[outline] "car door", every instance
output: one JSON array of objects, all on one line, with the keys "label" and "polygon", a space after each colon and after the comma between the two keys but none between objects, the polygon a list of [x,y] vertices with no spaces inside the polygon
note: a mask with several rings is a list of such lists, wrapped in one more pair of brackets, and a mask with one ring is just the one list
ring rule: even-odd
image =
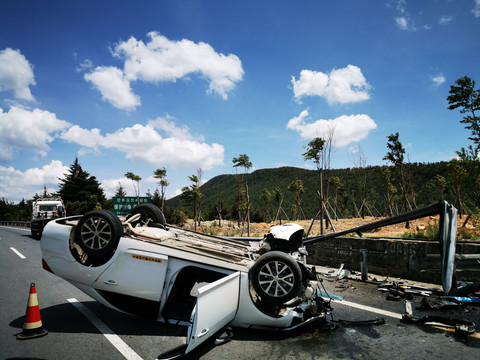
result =
[{"label": "car door", "polygon": [[187,334],[187,346],[185,354],[190,352],[220,330],[234,319],[238,309],[240,289],[240,272],[236,272],[198,289],[197,302],[191,316],[189,328]]},{"label": "car door", "polygon": [[106,291],[125,295],[136,298],[158,302],[159,303],[164,284],[168,265],[168,257],[162,254],[133,249],[129,249],[120,254],[112,263],[98,278],[93,284],[94,288],[101,291]]}]

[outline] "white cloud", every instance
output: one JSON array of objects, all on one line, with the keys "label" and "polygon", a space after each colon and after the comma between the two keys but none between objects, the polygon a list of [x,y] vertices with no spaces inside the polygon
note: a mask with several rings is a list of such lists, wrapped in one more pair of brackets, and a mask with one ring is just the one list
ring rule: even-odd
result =
[{"label": "white cloud", "polygon": [[445,25],[451,22],[454,18],[451,16],[442,16],[439,20],[439,24],[441,25]]},{"label": "white cloud", "polygon": [[32,168],[25,171],[16,170],[12,167],[4,167],[0,166],[0,197],[3,197],[11,201],[20,201],[19,194],[23,196],[27,196],[26,200],[32,198],[35,193],[42,194],[45,185],[48,192],[53,192],[58,191],[58,178],[63,178],[70,168],[63,165],[61,161],[56,160],[52,160],[49,164],[45,165],[41,168]]},{"label": "white cloud", "polygon": [[311,121],[308,110],[303,110],[298,117],[291,118],[287,125],[287,129],[297,131],[303,139],[312,139],[316,137],[321,137],[326,138],[330,130],[334,128],[334,145],[338,147],[342,147],[354,142],[359,141],[367,137],[370,131],[377,128],[376,122],[368,116],[364,114],[354,115],[343,115],[334,119],[322,119]]},{"label": "white cloud", "polygon": [[395,21],[397,25],[400,29],[404,30],[408,29],[408,22],[406,18],[404,17],[397,17],[396,16]]},{"label": "white cloud", "polygon": [[480,0],[474,0],[474,9],[473,7],[472,12],[476,18],[479,18],[480,16]]},{"label": "white cloud", "polygon": [[10,48],[6,48],[5,50],[0,51],[0,91],[13,91],[15,98],[20,100],[35,101],[35,100],[31,93],[29,86],[36,84],[34,78],[33,70],[31,65],[25,57],[19,50],[14,50]]},{"label": "white cloud", "polygon": [[398,16],[400,17],[395,17],[396,26],[402,30],[409,31],[417,31],[415,23],[410,17],[406,16]]},{"label": "white cloud", "polygon": [[445,76],[441,73],[435,76],[431,76],[433,77],[431,79],[435,87],[437,87],[444,83],[446,80]]},{"label": "white cloud", "polygon": [[168,121],[173,119],[175,119],[167,114],[166,118],[158,117],[157,119],[151,120],[147,123],[150,127],[163,131],[168,135],[177,138],[187,140],[195,140],[204,141],[204,136],[194,137],[190,132],[189,126],[184,125],[183,127],[179,127],[172,121]]},{"label": "white cloud", "polygon": [[118,188],[120,184],[124,190],[127,194],[127,196],[135,196],[135,190],[134,190],[130,180],[129,180],[124,177],[116,179],[106,179],[101,182],[101,187],[104,191],[107,198],[110,198],[114,196]]},{"label": "white cloud", "polygon": [[[132,110],[140,105],[140,97],[134,93],[130,84],[135,81],[156,82],[167,81],[174,82],[178,79],[186,78],[191,74],[198,74],[209,81],[209,86],[207,93],[218,93],[225,101],[228,97],[228,93],[234,89],[236,83],[242,79],[244,72],[240,59],[234,54],[225,55],[217,52],[208,44],[203,42],[195,43],[186,39],[179,41],[172,41],[154,31],[147,34],[150,41],[146,43],[133,37],[126,41],[119,42],[112,51],[114,57],[124,60],[124,70],[111,66],[101,66],[89,73],[84,75],[84,79],[90,82],[101,92],[103,100],[122,110]],[[90,60],[86,60],[76,69],[79,71],[86,70],[92,67]]]},{"label": "white cloud", "polygon": [[55,114],[37,108],[32,111],[13,106],[6,114],[0,107],[0,139],[2,139],[2,145],[0,148],[0,161],[9,161],[13,159],[15,151],[22,149],[36,152],[44,157],[50,149],[49,145],[59,133],[72,125],[64,120],[57,119]]},{"label": "white cloud", "polygon": [[136,124],[130,127],[120,129],[113,133],[102,135],[99,128],[86,129],[57,118],[55,114],[43,110],[37,109],[30,111],[17,107],[13,107],[6,113],[0,107],[0,136],[2,143],[0,150],[0,162],[10,162],[19,150],[33,151],[44,157],[50,149],[49,144],[57,138],[82,146],[78,153],[100,152],[101,148],[115,149],[125,153],[126,158],[135,161],[139,161],[160,167],[168,165],[173,168],[201,168],[208,170],[223,163],[224,155],[224,146],[217,144],[210,144],[206,143],[203,136],[193,136],[187,126],[177,126],[173,117],[159,118],[149,121],[147,125]]},{"label": "white cloud", "polygon": [[172,41],[156,32],[149,32],[148,36],[150,41],[145,43],[132,37],[127,41],[118,43],[114,50],[114,55],[125,60],[124,70],[126,78],[130,80],[141,80],[149,82],[170,81],[175,81],[193,73],[199,73],[210,82],[208,92],[216,92],[224,99],[228,98],[227,93],[235,87],[235,83],[242,79],[244,72],[240,59],[234,54],[225,55],[217,52],[208,44],[203,42],[195,43],[186,39],[179,41]]},{"label": "white cloud", "polygon": [[405,13],[406,11],[406,1],[404,0],[394,0],[386,4],[389,6],[393,5],[399,13]]},{"label": "white cloud", "polygon": [[297,81],[293,75],[291,81],[293,85],[294,98],[298,101],[305,96],[318,96],[326,98],[329,104],[342,103],[349,103],[367,100],[370,98],[369,92],[370,87],[361,71],[361,69],[353,65],[349,65],[341,69],[334,69],[328,74],[323,73],[310,70],[302,70]]},{"label": "white cloud", "polygon": [[91,70],[93,68],[93,64],[92,63],[89,59],[85,59],[76,69],[77,72],[82,72]]},{"label": "white cloud", "polygon": [[113,134],[108,134],[105,138],[106,146],[113,147],[126,153],[126,158],[145,162],[157,166],[169,165],[174,168],[180,167],[187,168],[201,168],[208,170],[215,166],[223,163],[224,150],[223,146],[216,144],[211,145],[191,140],[187,140],[173,137],[164,138],[150,126],[144,126],[137,124],[130,128],[122,129]]},{"label": "white cloud", "polygon": [[103,140],[103,136],[100,133],[100,129],[96,128],[90,130],[84,129],[77,125],[74,125],[71,127],[61,135],[62,139],[67,141],[76,143],[86,147],[90,147],[96,149],[98,148],[98,144]]},{"label": "white cloud", "polygon": [[[137,123],[131,127],[120,129],[116,132],[107,134],[103,136],[98,129],[86,130],[74,125],[61,136],[64,140],[76,143],[86,148],[97,150],[102,147],[118,150],[125,153],[127,159],[150,164],[157,167],[168,166],[175,168],[200,168],[208,170],[215,166],[223,164],[224,152],[224,146],[217,144],[208,144],[202,141],[196,141],[190,134],[187,127],[177,128],[173,122],[169,122],[160,118],[150,122],[145,126]],[[164,137],[157,131],[155,127],[169,130],[167,132],[176,136]]]},{"label": "white cloud", "polygon": [[133,110],[140,104],[140,100],[139,96],[134,94],[130,86],[130,81],[126,78],[121,70],[115,67],[98,67],[92,72],[84,75],[84,79],[92,83],[96,89],[100,91],[102,95],[102,99],[109,102],[116,107],[123,110]]},{"label": "white cloud", "polygon": [[166,195],[167,200],[168,199],[173,198],[181,194],[182,192],[183,191],[179,188],[176,189],[172,192],[170,196]]},{"label": "white cloud", "polygon": [[[406,31],[415,31],[417,30],[414,19],[412,18],[410,14],[407,10],[407,2],[404,0],[396,0],[387,2],[387,7],[394,8],[397,14],[394,18],[396,26],[400,29]],[[431,27],[425,24],[422,28],[427,30]]]}]

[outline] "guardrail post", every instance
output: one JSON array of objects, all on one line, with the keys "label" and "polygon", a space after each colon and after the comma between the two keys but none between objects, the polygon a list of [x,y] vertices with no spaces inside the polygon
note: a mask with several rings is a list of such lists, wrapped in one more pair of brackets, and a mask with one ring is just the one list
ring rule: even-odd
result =
[{"label": "guardrail post", "polygon": [[368,277],[367,260],[367,251],[366,249],[362,249],[360,250],[361,254],[361,260],[360,264],[361,272],[361,280],[363,281],[367,281]]}]

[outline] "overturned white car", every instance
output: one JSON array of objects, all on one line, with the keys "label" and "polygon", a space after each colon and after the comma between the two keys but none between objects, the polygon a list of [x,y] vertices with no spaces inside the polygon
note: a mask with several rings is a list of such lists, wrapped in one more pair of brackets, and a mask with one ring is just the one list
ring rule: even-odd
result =
[{"label": "overturned white car", "polygon": [[227,325],[271,329],[295,329],[308,324],[324,324],[330,307],[319,295],[319,283],[314,268],[310,269],[305,265],[306,252],[303,246],[303,228],[295,224],[274,226],[262,241],[246,243],[184,230],[166,224],[162,212],[153,204],[138,205],[124,220],[105,210],[94,210],[83,216],[68,217],[52,221],[45,227],[41,241],[43,267],[71,283],[101,303],[118,310],[155,319],[164,322],[189,326],[186,345],[176,350],[176,354],[186,354]]}]

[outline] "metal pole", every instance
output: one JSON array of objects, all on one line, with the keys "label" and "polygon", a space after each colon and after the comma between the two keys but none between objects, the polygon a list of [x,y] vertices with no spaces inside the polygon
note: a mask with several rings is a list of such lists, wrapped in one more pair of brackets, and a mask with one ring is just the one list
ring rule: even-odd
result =
[{"label": "metal pole", "polygon": [[361,265],[360,263],[361,270],[361,280],[363,281],[367,281],[368,277],[367,260],[367,251],[366,249],[362,249],[360,250],[361,254]]}]

